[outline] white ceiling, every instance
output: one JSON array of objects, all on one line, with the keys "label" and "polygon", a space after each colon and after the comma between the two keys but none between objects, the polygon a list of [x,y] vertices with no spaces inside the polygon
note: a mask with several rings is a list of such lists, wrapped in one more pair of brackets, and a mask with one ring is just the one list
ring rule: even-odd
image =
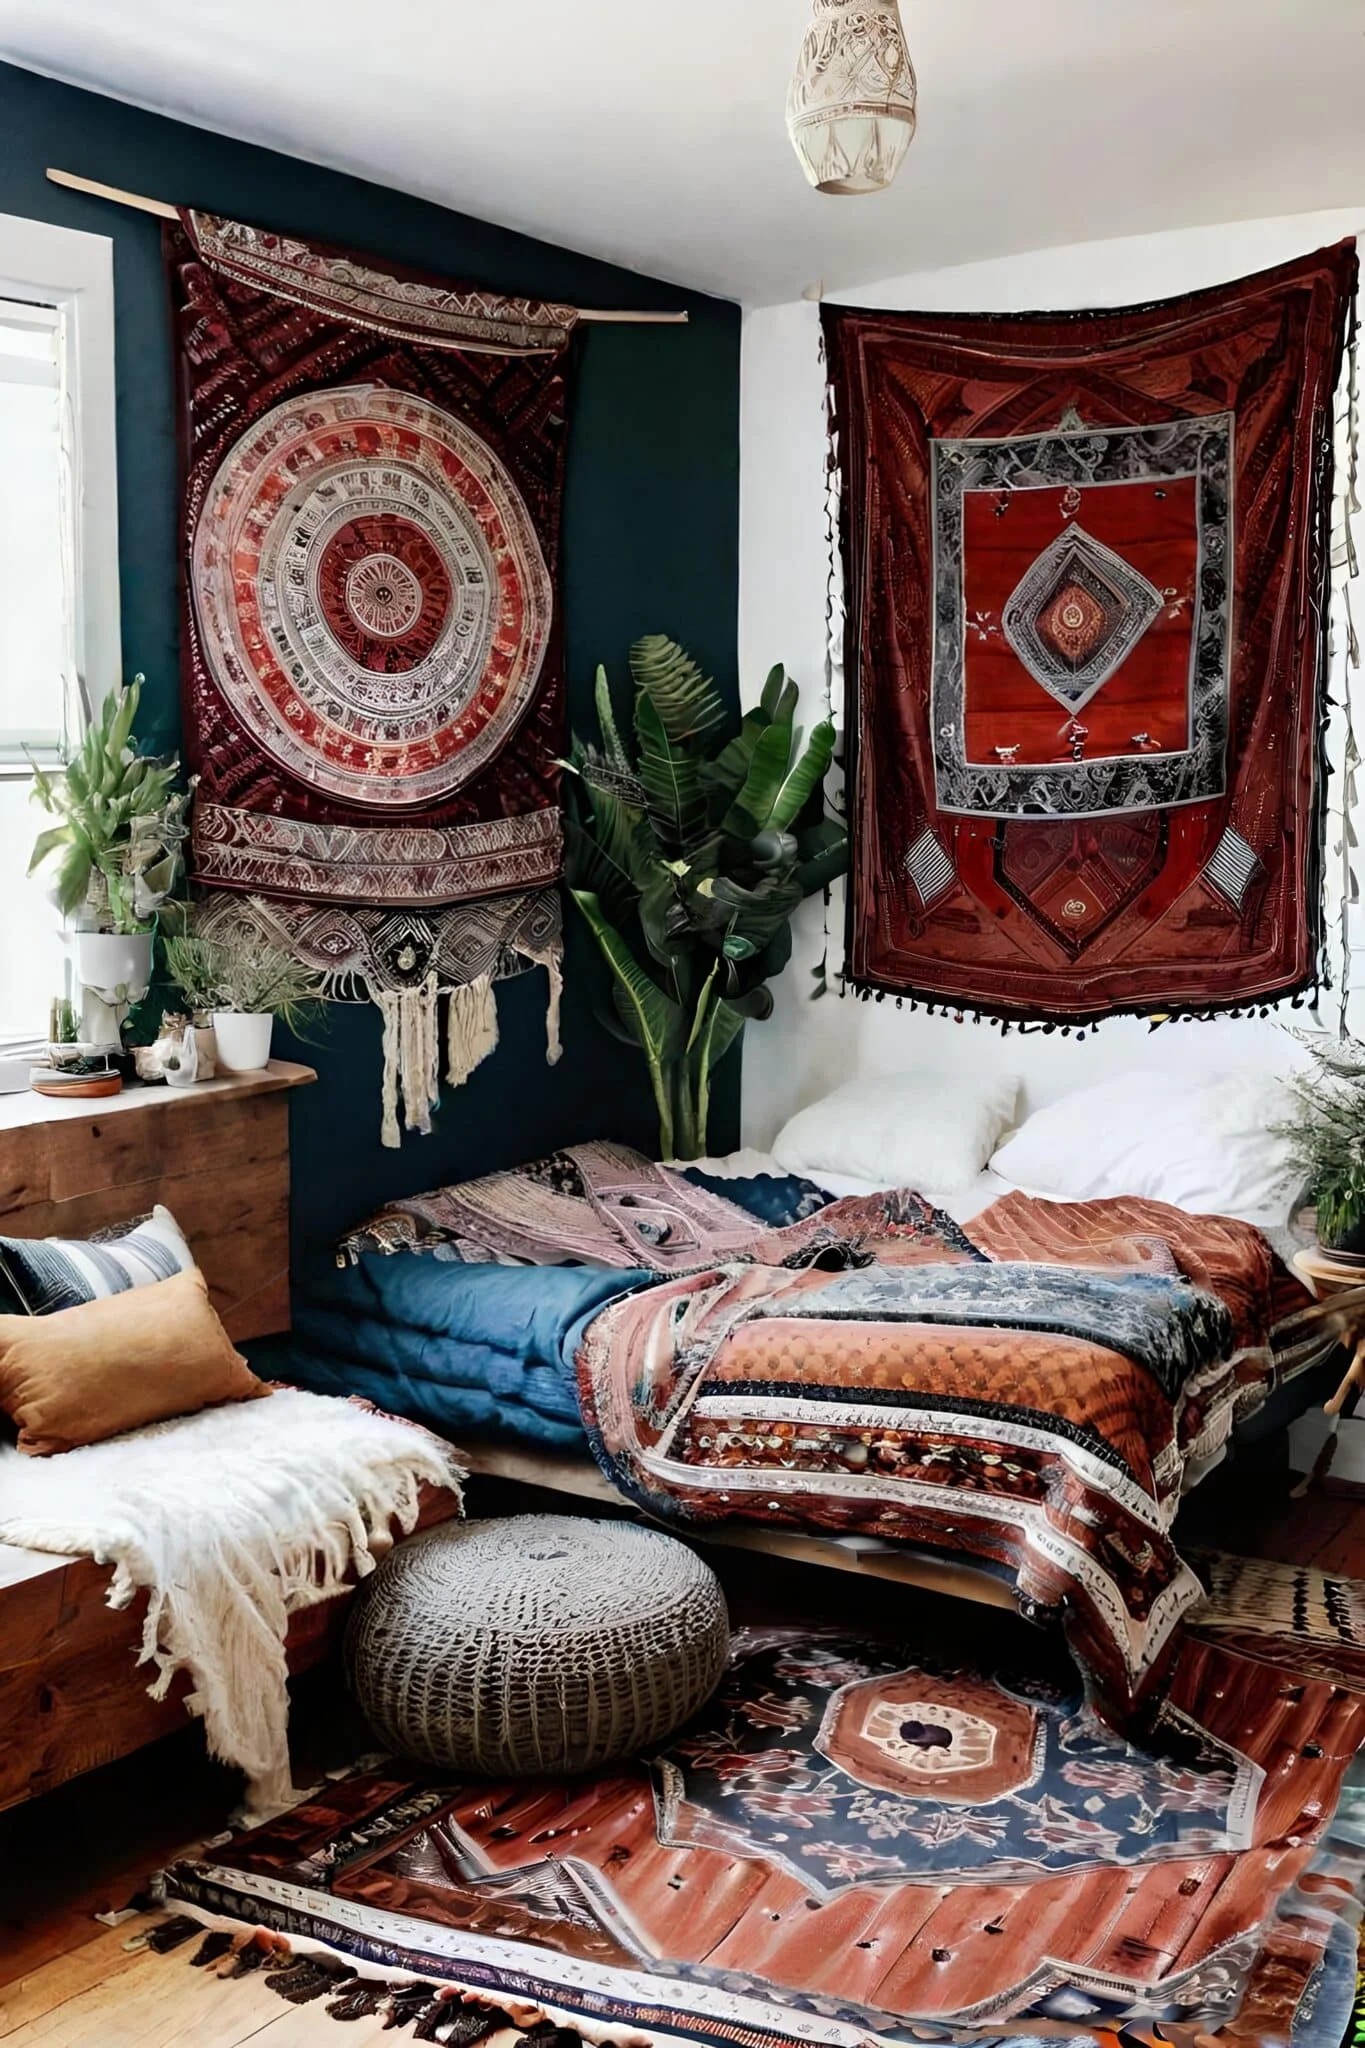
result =
[{"label": "white ceiling", "polygon": [[[315,0],[0,0],[0,55],[242,138],[332,165],[625,265],[756,304],[794,297],[817,278],[831,288],[1040,246],[1346,205],[1365,188],[1365,10],[1358,0],[905,0],[904,16],[920,82],[920,131],[894,189],[870,198],[825,198],[807,189],[783,131],[785,87],[810,0]],[[104,170],[64,137],[65,168],[99,177]]]}]

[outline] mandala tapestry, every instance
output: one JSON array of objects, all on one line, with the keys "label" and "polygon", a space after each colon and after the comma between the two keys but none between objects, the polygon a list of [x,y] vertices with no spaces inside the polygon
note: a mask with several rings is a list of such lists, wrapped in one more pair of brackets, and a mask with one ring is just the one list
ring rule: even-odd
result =
[{"label": "mandala tapestry", "polygon": [[943,318],[829,307],[823,310],[846,580],[853,870],[849,893],[849,967],[855,988],[949,1001],[1007,1018],[1090,1019],[1122,1011],[1202,1012],[1287,996],[1315,985],[1320,938],[1321,764],[1333,491],[1333,406],[1356,283],[1355,245],[1349,242],[1240,283],[1154,306],[1074,315]]},{"label": "mandala tapestry", "polygon": [[175,320],[183,468],[182,539],[185,756],[197,781],[189,866],[203,890],[230,892],[244,918],[321,969],[334,997],[372,994],[386,1013],[386,1141],[397,1143],[399,1093],[409,1128],[427,1129],[438,1087],[437,998],[454,994],[446,1078],[457,1083],[496,1040],[493,978],[538,961],[559,973],[557,881],[563,860],[556,759],[563,749],[563,685],[556,583],[571,308],[495,298],[188,210],[164,232]]}]

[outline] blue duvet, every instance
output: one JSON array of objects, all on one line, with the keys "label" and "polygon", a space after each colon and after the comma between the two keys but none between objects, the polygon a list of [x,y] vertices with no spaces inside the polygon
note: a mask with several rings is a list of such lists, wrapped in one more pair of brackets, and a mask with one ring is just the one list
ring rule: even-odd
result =
[{"label": "blue duvet", "polygon": [[468,1432],[509,1437],[547,1447],[581,1447],[585,1441],[571,1367],[583,1328],[608,1301],[649,1280],[650,1274],[571,1267],[519,1267],[454,1263],[409,1253],[365,1255],[354,1265],[316,1277],[296,1310],[292,1336],[271,1367],[281,1377],[320,1393],[361,1396],[452,1438]]}]

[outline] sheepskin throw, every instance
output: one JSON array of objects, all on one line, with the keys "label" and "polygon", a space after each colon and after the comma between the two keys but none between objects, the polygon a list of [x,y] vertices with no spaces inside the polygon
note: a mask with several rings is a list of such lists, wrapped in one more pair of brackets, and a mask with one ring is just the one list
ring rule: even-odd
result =
[{"label": "sheepskin throw", "polygon": [[25,1459],[11,1446],[0,1447],[0,1541],[114,1565],[109,1605],[126,1607],[143,1588],[149,1596],[140,1661],[156,1666],[151,1696],[164,1697],[177,1670],[187,1669],[194,1685],[186,1707],[203,1718],[210,1753],[244,1770],[249,1812],[268,1815],[293,1801],[287,1738],[286,1636],[290,1614],[343,1592],[353,1579],[366,1576],[391,1545],[393,1526],[407,1534],[417,1521],[421,1483],[458,1492],[462,1474],[452,1450],[424,1431],[348,1401],[282,1388],[271,1399],[202,1411],[48,1460]]}]

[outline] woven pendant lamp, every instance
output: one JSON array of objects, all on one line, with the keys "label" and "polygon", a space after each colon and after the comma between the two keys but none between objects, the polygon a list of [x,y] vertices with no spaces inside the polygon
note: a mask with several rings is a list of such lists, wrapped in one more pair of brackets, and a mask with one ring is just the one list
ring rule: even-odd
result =
[{"label": "woven pendant lamp", "polygon": [[813,0],[813,18],[804,40],[789,91],[787,117],[792,142],[810,183],[819,191],[835,195],[856,195],[885,189],[892,182],[914,135],[916,124],[916,83],[896,0]]}]

